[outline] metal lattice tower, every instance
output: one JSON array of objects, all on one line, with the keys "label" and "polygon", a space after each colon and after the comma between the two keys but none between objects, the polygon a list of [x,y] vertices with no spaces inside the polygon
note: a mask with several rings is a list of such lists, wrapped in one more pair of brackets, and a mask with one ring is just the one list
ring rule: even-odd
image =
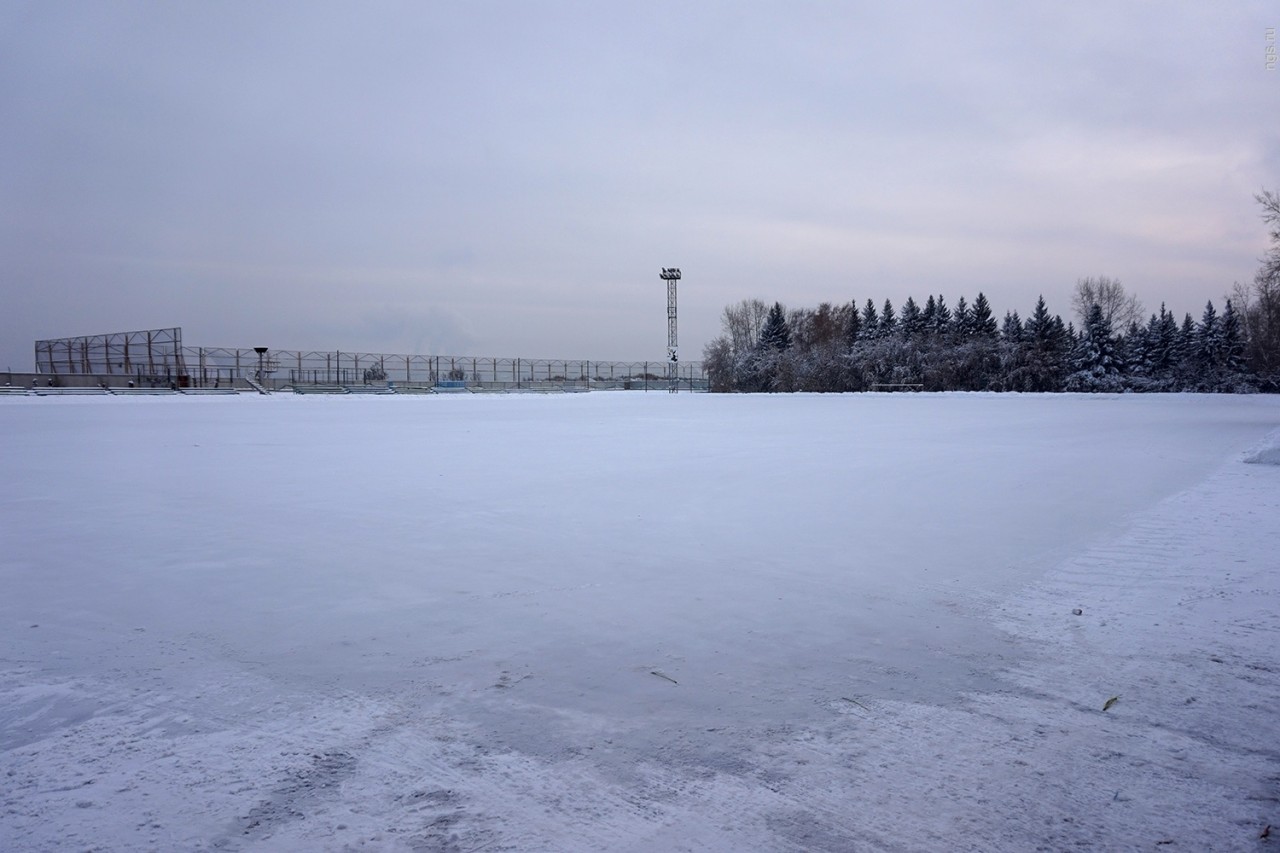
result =
[{"label": "metal lattice tower", "polygon": [[668,310],[668,369],[669,393],[676,393],[678,389],[677,310],[677,283],[681,276],[680,268],[663,268],[659,277],[667,282]]}]

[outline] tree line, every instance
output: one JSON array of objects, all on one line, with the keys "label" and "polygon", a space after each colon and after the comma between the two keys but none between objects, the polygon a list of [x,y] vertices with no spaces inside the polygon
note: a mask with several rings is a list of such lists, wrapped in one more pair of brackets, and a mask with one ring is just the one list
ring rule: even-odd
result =
[{"label": "tree line", "polygon": [[951,306],[943,295],[929,295],[922,303],[910,296],[898,307],[888,299],[790,310],[753,299],[725,307],[721,335],[706,345],[703,356],[713,392],[855,391],[895,389],[1052,392],[1067,391],[1117,391],[1280,392],[1280,194],[1265,191],[1257,196],[1270,229],[1271,247],[1250,287],[1238,284],[1219,310],[1210,299],[1197,321],[1188,313],[1180,320],[1164,307],[1144,318],[1141,303],[1116,280],[1103,276],[1078,280],[1072,301],[1080,327],[1050,311],[1042,295],[1026,319],[1011,310],[999,321],[981,291],[969,302],[963,295]]}]

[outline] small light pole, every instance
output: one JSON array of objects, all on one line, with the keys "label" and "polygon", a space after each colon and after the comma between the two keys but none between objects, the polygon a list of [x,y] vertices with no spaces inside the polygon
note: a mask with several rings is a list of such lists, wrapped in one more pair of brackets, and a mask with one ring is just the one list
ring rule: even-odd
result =
[{"label": "small light pole", "polygon": [[252,348],[258,356],[258,366],[257,373],[255,378],[257,382],[262,383],[264,372],[264,359],[269,348],[262,346]]}]

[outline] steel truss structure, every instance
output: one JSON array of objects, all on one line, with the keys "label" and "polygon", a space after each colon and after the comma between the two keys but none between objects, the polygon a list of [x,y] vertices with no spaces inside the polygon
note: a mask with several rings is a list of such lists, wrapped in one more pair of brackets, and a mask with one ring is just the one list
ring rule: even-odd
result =
[{"label": "steel truss structure", "polygon": [[679,387],[677,325],[677,283],[681,278],[681,272],[679,268],[663,268],[659,277],[667,282],[668,352],[668,367],[669,389],[670,393],[676,393]]},{"label": "steel truss structure", "polygon": [[181,327],[166,328],[43,340],[35,342],[35,360],[37,372],[47,374],[85,374],[122,377],[156,381],[176,382],[187,375],[183,354]]}]

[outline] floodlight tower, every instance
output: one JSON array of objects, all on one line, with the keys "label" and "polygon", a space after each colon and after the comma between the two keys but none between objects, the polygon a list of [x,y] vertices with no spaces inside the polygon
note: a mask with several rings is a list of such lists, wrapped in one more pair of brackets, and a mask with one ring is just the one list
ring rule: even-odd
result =
[{"label": "floodlight tower", "polygon": [[681,276],[680,268],[663,268],[659,277],[667,282],[668,310],[668,369],[669,393],[676,393],[678,389],[677,316],[677,283]]}]

